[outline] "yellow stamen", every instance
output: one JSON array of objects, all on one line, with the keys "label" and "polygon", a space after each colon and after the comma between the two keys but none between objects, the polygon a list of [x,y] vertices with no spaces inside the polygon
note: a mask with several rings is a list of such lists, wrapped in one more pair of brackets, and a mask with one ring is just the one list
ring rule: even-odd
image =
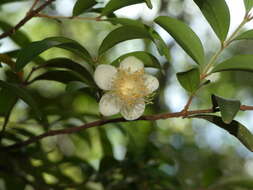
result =
[{"label": "yellow stamen", "polygon": [[134,72],[134,73],[125,70],[119,69],[118,72],[117,77],[114,79],[113,84],[113,91],[120,99],[123,104],[131,106],[132,105],[136,104],[139,100],[148,96],[149,92],[149,91],[145,84],[144,77],[144,70]]}]

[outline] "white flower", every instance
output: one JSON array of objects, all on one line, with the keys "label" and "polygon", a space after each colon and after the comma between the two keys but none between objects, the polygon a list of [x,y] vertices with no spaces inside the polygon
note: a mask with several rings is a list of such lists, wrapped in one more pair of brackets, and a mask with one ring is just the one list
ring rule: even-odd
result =
[{"label": "white flower", "polygon": [[99,110],[102,115],[109,116],[116,114],[120,112],[126,120],[134,120],[140,117],[143,113],[145,109],[145,102],[146,98],[156,90],[159,86],[159,81],[155,77],[151,75],[145,74],[144,70],[144,66],[142,62],[138,59],[132,56],[131,56],[124,59],[120,64],[118,69],[113,66],[109,65],[102,64],[97,67],[94,74],[94,79],[97,85],[103,90],[107,91],[102,97],[99,103]]}]

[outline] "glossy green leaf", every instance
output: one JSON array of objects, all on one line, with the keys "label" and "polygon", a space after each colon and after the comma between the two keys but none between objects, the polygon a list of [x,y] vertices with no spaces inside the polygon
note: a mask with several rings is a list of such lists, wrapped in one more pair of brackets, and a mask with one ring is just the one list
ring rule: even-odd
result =
[{"label": "glossy green leaf", "polygon": [[38,119],[41,120],[43,119],[43,116],[36,102],[30,94],[26,89],[20,86],[13,84],[5,82],[0,80],[0,87],[4,88],[2,89],[7,89],[9,91],[13,94],[14,94],[19,98],[21,99],[29,105],[33,110]]},{"label": "glossy green leaf", "polygon": [[44,73],[34,78],[30,83],[32,83],[39,80],[44,80],[55,81],[66,84],[67,83],[74,81],[81,81],[87,83],[88,83],[86,79],[79,74],[75,72],[71,71],[63,70],[53,70]]},{"label": "glossy green leaf", "polygon": [[99,53],[100,55],[104,53],[111,48],[117,44],[121,42],[133,39],[140,39],[138,38],[150,39],[152,40],[151,36],[149,35],[148,31],[141,27],[129,26],[123,26],[116,29],[109,33],[103,41],[99,49]]},{"label": "glossy green leaf", "polygon": [[193,93],[194,92],[197,90],[200,84],[200,73],[198,68],[194,68],[189,70],[185,72],[183,72],[177,73],[177,78],[183,88],[189,92]]},{"label": "glossy green leaf", "polygon": [[253,30],[249,30],[247,31],[246,31],[236,37],[234,40],[252,40],[253,38]]},{"label": "glossy green leaf", "polygon": [[252,9],[253,5],[253,0],[244,0],[245,10],[248,12]]},{"label": "glossy green leaf", "polygon": [[199,64],[203,64],[205,56],[204,55],[204,50],[201,42],[199,38],[190,27],[189,27],[184,23],[178,20],[171,17],[165,16],[161,16],[157,18],[156,17],[155,22],[158,24],[168,32],[177,42],[185,51],[194,60]]},{"label": "glossy green leaf", "polygon": [[130,19],[126,18],[110,18],[106,20],[110,22],[113,24],[120,24],[126,26],[131,26],[140,27],[144,29],[148,34],[149,32],[150,38],[148,39],[152,39],[152,40],[155,44],[160,54],[160,55],[165,56],[168,61],[170,61],[171,57],[170,55],[170,51],[168,47],[164,41],[156,31],[152,28],[148,26],[137,20]]},{"label": "glossy green leaf", "polygon": [[227,124],[223,122],[221,117],[213,115],[196,115],[191,117],[195,118],[199,118],[204,119],[222,128],[228,132],[232,135],[236,137],[243,145],[251,151],[253,151],[253,136],[249,130],[243,125],[235,120],[233,121],[229,124]]},{"label": "glossy green leaf", "polygon": [[41,66],[41,68],[53,68],[66,69],[71,70],[75,72],[80,74],[83,78],[85,78],[90,85],[94,85],[95,83],[92,75],[85,67],[78,63],[66,58],[54,58],[56,59],[52,59],[45,62]]},{"label": "glossy green leaf", "polygon": [[194,1],[198,6],[206,19],[209,23],[216,34],[221,41],[224,41],[226,38],[229,30],[230,24],[230,14],[229,9],[227,5],[225,0],[194,0]]},{"label": "glossy green leaf", "polygon": [[229,71],[246,71],[253,72],[253,55],[237,55],[239,56],[235,56],[219,64],[218,64],[213,68],[212,73],[216,72]]},{"label": "glossy green leaf", "polygon": [[[25,46],[29,44],[31,42],[29,38],[26,34],[19,30],[18,29],[15,33],[10,36],[10,37],[15,43],[21,47]],[[0,21],[0,28],[4,31],[8,31],[13,28],[13,26],[4,21]]]},{"label": "glossy green leaf", "polygon": [[133,56],[139,59],[144,63],[145,67],[152,67],[156,68],[161,69],[161,66],[157,58],[151,54],[147,52],[141,51],[135,51],[137,52],[133,52],[125,54],[121,56],[115,60],[110,64],[117,66],[118,66],[121,61],[125,58],[131,56]]},{"label": "glossy green leaf", "polygon": [[83,13],[87,10],[91,8],[98,3],[94,0],[77,0],[74,6],[72,15],[75,16],[77,16]]},{"label": "glossy green leaf", "polygon": [[110,0],[106,5],[103,10],[102,13],[102,15],[106,15],[110,14],[115,11],[119,9],[127,6],[141,3],[145,3],[146,2],[149,7],[151,3],[146,0],[119,0],[121,1],[117,0]]},{"label": "glossy green leaf", "polygon": [[218,105],[218,106],[220,110],[223,122],[227,124],[231,123],[236,115],[240,109],[241,104],[240,101],[236,100],[226,99],[218,96],[212,95],[212,99],[214,107],[216,106],[214,105]]},{"label": "glossy green leaf", "polygon": [[92,58],[88,51],[85,48],[75,41],[64,37],[50,37],[50,38],[43,39],[45,40],[30,43],[29,45],[22,49],[20,51],[17,58],[16,65],[16,71],[19,71],[23,69],[28,63],[34,59],[40,54],[45,51],[51,48],[56,47],[68,50],[76,54],[88,62],[92,62]]}]

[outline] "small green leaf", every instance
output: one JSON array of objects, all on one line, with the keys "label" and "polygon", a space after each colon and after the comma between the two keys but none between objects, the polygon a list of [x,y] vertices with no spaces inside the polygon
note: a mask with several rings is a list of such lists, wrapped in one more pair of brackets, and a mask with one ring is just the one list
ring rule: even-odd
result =
[{"label": "small green leaf", "polygon": [[212,95],[213,106],[218,105],[218,106],[220,110],[223,122],[227,124],[231,123],[236,115],[240,109],[241,104],[240,101],[236,100],[225,99],[221,97],[214,95]]},{"label": "small green leaf", "polygon": [[246,71],[253,72],[253,55],[237,55],[239,56],[235,56],[219,64],[218,64],[213,68],[212,73],[226,71]]},{"label": "small green leaf", "polygon": [[229,30],[230,24],[230,14],[229,9],[227,5],[225,0],[194,0],[194,1],[200,9],[203,14],[220,40],[223,42],[226,38]]},{"label": "small green leaf", "polygon": [[74,81],[81,81],[86,83],[87,85],[88,81],[86,79],[79,74],[75,72],[71,71],[63,70],[53,70],[44,73],[36,77],[30,82],[29,82],[30,84],[36,81],[40,80],[44,80],[55,81],[66,84],[67,83]]},{"label": "small green leaf", "polygon": [[199,38],[190,27],[189,27],[184,23],[178,20],[171,17],[165,16],[161,16],[157,18],[156,17],[155,22],[158,24],[168,32],[177,42],[185,51],[194,60],[199,64],[203,64],[205,59],[203,46]]},{"label": "small green leaf", "polygon": [[[15,43],[21,47],[25,46],[29,44],[31,42],[29,38],[26,34],[19,30],[18,29],[15,33],[10,36],[10,37]],[[12,26],[6,22],[4,21],[0,21],[0,28],[4,31],[8,31],[14,27]]]},{"label": "small green leaf", "polygon": [[160,54],[160,55],[165,56],[165,57],[169,63],[171,60],[170,50],[169,48],[162,38],[161,37],[155,30],[151,29],[150,30],[150,34],[153,39],[154,42]]},{"label": "small green leaf", "polygon": [[56,59],[52,59],[45,62],[40,66],[43,68],[58,68],[71,70],[77,73],[78,73],[89,82],[90,85],[95,85],[95,83],[92,74],[83,66],[82,65],[71,60],[66,58],[54,58]]},{"label": "small green leaf", "polygon": [[183,72],[177,73],[177,78],[183,88],[188,91],[192,93],[196,91],[198,88],[200,84],[200,73],[198,68],[194,68],[185,72]]},{"label": "small green leaf", "polygon": [[92,58],[88,51],[85,48],[75,41],[64,37],[50,37],[50,38],[43,39],[45,40],[30,43],[29,45],[22,49],[20,51],[17,58],[16,65],[16,71],[19,71],[23,69],[28,63],[34,59],[40,54],[45,51],[53,47],[56,47],[68,50],[76,54],[88,62],[92,62]]},{"label": "small green leaf", "polygon": [[101,15],[104,16],[105,16],[112,13],[117,10],[124,7],[132,5],[141,3],[145,3],[145,1],[150,8],[150,6],[151,2],[150,4],[149,0],[119,0],[121,1],[117,0],[110,0],[106,5],[103,10]]},{"label": "small green leaf", "polygon": [[4,88],[2,89],[7,89],[9,91],[13,94],[14,94],[25,102],[34,110],[35,114],[39,120],[43,120],[43,116],[36,102],[30,94],[26,89],[14,84],[8,83],[0,80],[0,87]]},{"label": "small green leaf", "polygon": [[153,7],[152,2],[151,4],[151,0],[145,0],[146,4],[147,4],[148,8],[152,9]]},{"label": "small green leaf", "polygon": [[244,3],[246,12],[248,12],[252,9],[253,5],[253,0],[244,0]]},{"label": "small green leaf", "polygon": [[133,56],[139,59],[144,63],[145,67],[152,67],[156,68],[161,69],[161,66],[159,62],[156,57],[151,54],[147,52],[141,51],[135,51],[137,52],[133,52],[125,54],[121,56],[112,62],[111,65],[113,65],[118,66],[121,61],[125,58],[131,56]]},{"label": "small green leaf", "polygon": [[150,39],[152,40],[151,36],[149,35],[148,31],[141,27],[129,26],[123,26],[116,29],[109,33],[103,41],[99,49],[99,55],[103,54],[104,53],[115,45],[121,42],[133,39],[140,39],[138,38]]},{"label": "small green leaf", "polygon": [[246,31],[236,37],[234,40],[253,40],[253,30],[250,30]]},{"label": "small green leaf", "polygon": [[91,8],[98,3],[94,0],[77,0],[74,6],[72,15],[75,16],[77,16],[83,13],[87,10]]},{"label": "small green leaf", "polygon": [[236,137],[243,145],[251,151],[253,151],[253,136],[249,130],[243,125],[235,120],[233,121],[229,124],[227,124],[223,122],[221,117],[213,115],[194,115],[196,116],[192,116],[192,118],[199,118],[204,119],[222,128],[228,132],[232,135]]}]

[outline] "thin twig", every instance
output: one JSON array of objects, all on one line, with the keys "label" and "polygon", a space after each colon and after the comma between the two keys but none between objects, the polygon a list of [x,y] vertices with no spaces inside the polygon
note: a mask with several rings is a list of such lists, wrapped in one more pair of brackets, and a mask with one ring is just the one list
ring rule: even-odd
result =
[{"label": "thin twig", "polygon": [[36,6],[38,4],[39,0],[34,0],[34,1],[31,7],[27,13],[27,15],[31,13],[29,12],[32,12]]},{"label": "thin twig", "polygon": [[[42,139],[47,137],[59,135],[64,134],[70,134],[78,132],[89,128],[96,127],[111,123],[124,122],[130,122],[122,118],[117,118],[113,119],[103,120],[98,120],[93,122],[87,123],[83,125],[76,127],[69,128],[49,131],[37,136],[31,137],[30,139],[8,146],[0,148],[3,150],[10,150],[14,149],[21,148],[30,144],[37,142]],[[187,111],[185,114],[181,112],[168,113],[143,116],[136,120],[138,120],[153,121],[162,119],[175,118],[184,117],[186,118],[192,116],[196,114],[201,114],[214,113],[218,111],[211,108],[209,109],[195,110],[191,111]],[[253,106],[249,106],[243,105],[240,108],[241,111],[246,111],[253,110]]]},{"label": "thin twig", "polygon": [[70,16],[57,16],[42,14],[39,13],[34,16],[42,18],[55,19],[71,19],[84,20],[97,21],[101,21],[103,20],[99,17],[82,17],[74,16],[76,17]]},{"label": "thin twig", "polygon": [[42,4],[42,5],[37,8],[38,9],[28,11],[28,12],[24,18],[15,26],[9,30],[7,31],[6,31],[0,35],[0,39],[10,36],[13,34],[25,24],[32,18],[45,8],[47,6],[53,2],[54,1],[56,0],[46,0],[46,2]]}]

